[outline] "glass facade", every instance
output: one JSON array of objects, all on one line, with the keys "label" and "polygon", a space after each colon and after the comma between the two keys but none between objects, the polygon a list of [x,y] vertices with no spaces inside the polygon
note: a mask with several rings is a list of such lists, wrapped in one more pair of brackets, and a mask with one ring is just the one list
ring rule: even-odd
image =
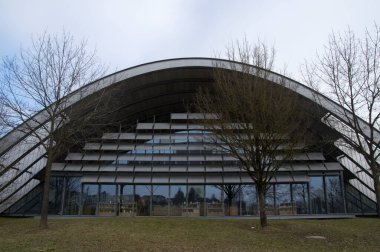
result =
[{"label": "glass facade", "polygon": [[[148,118],[128,128],[129,132],[104,132],[102,136],[88,139],[82,150],[75,148],[75,152],[71,153],[54,163],[53,176],[50,183],[49,214],[77,215],[166,216],[258,216],[258,199],[255,187],[247,172],[240,169],[242,165],[231,153],[216,145],[213,133],[205,131],[199,122],[199,114],[174,113],[159,116],[152,121]],[[332,156],[326,159],[323,150],[301,150],[292,160],[275,175],[265,197],[265,206],[268,215],[323,214],[343,213],[347,211],[357,213],[370,213],[375,211],[376,205],[371,183],[360,179],[362,173],[346,171],[339,163],[342,159],[337,160]],[[24,212],[34,208],[41,203],[41,193],[37,190],[32,189],[38,181],[34,180],[27,183],[25,191],[15,191],[4,199],[11,207],[10,213]],[[25,195],[19,200],[11,195],[20,193]]]},{"label": "glass facade", "polygon": [[[255,185],[246,172],[241,169],[241,164],[231,153],[216,145],[213,133],[202,130],[197,121],[198,114],[175,113],[170,115],[170,123],[162,118],[157,121],[137,123],[136,128],[132,132],[104,133],[100,141],[85,145],[92,151],[80,153],[70,153],[66,158],[66,163],[62,165],[64,171],[78,171],[78,166],[83,176],[83,181],[98,181],[92,184],[80,184],[80,178],[57,178],[51,181],[50,212],[57,214],[84,214],[136,216],[255,216],[259,215],[258,197]],[[338,161],[327,161],[322,151],[298,153],[294,161],[293,173],[281,168],[268,186],[265,198],[265,207],[267,215],[279,215],[322,214],[344,213],[347,207],[353,211],[367,211],[373,204],[354,190],[345,190],[342,185],[349,186]],[[72,183],[76,189],[70,189]],[[349,200],[343,195],[350,195]],[[113,184],[108,181],[118,181]]]},{"label": "glass facade", "polygon": [[326,212],[325,196],[324,189],[324,181],[323,176],[312,176],[314,177],[310,177],[310,203],[311,211],[309,211],[313,214],[325,214]]},{"label": "glass facade", "polygon": [[270,185],[265,196],[265,201],[266,211],[267,215],[274,215],[276,214],[275,201],[275,190],[274,192],[275,187],[272,185]]},{"label": "glass facade", "polygon": [[115,215],[117,208],[118,199],[117,198],[117,186],[115,185],[100,185],[99,206],[99,210],[98,214],[101,215]]},{"label": "glass facade", "polygon": [[82,199],[83,205],[82,214],[85,215],[94,215],[98,214],[97,209],[98,211],[99,185],[97,184],[84,184],[83,186]]},{"label": "glass facade", "polygon": [[49,200],[49,214],[61,214],[62,212],[62,196],[64,188],[63,183],[64,185],[64,177],[52,177],[50,181]]},{"label": "glass facade", "polygon": [[223,195],[224,197],[223,192],[219,186],[213,185],[206,185],[206,196],[205,201],[206,207],[206,211],[205,215],[208,216],[224,216]]},{"label": "glass facade", "polygon": [[68,215],[75,215],[79,214],[80,210],[81,202],[81,188],[80,177],[65,177],[66,181],[64,202],[65,202],[63,210],[63,214]]},{"label": "glass facade", "polygon": [[244,186],[233,184],[227,184],[225,185],[218,185],[221,189],[223,191],[224,205],[225,216],[237,216],[241,213],[240,206],[241,191],[243,187]]},{"label": "glass facade", "polygon": [[342,194],[340,177],[338,176],[325,176],[325,183],[327,207],[328,212],[331,213],[343,213],[344,211],[343,195]]},{"label": "glass facade", "polygon": [[290,184],[277,184],[275,185],[276,205],[276,212],[274,212],[278,215],[291,215],[293,214],[294,204],[291,199],[291,191]]},{"label": "glass facade", "polygon": [[185,207],[186,205],[186,198],[187,190],[185,185],[171,185],[170,188],[170,215],[173,216],[182,216],[186,209]]},{"label": "glass facade", "polygon": [[134,186],[132,185],[121,185],[120,188],[120,194],[119,207],[118,212],[120,216],[134,216],[136,213],[136,206],[134,198]]},{"label": "glass facade", "polygon": [[187,216],[204,216],[205,214],[204,192],[204,186],[202,185],[190,185],[188,186],[187,197],[187,206],[186,213],[187,211]]},{"label": "glass facade", "polygon": [[307,214],[309,213],[308,209],[310,208],[308,207],[309,203],[308,184],[304,183],[300,184],[292,184],[292,194],[293,210],[293,214]]},{"label": "glass facade", "polygon": [[169,215],[169,186],[167,185],[153,185],[152,202],[152,215],[155,216],[165,216]]},{"label": "glass facade", "polygon": [[256,191],[256,189],[254,185],[243,185],[241,189],[240,198],[241,196],[240,204],[241,202],[241,208],[240,215],[247,216],[256,215],[258,211],[258,207],[257,200],[258,202]]},{"label": "glass facade", "polygon": [[151,208],[151,185],[136,185],[135,188],[135,193],[136,215],[139,216],[150,216]]},{"label": "glass facade", "polygon": [[[136,216],[257,216],[259,212],[257,191],[254,184],[184,185],[142,185],[120,184],[80,184],[80,177],[52,177],[49,201],[49,213],[54,214],[75,215],[80,214],[85,215]],[[270,184],[265,197],[266,211],[268,215],[324,214],[329,213],[344,213],[345,211],[341,177],[337,175],[323,176],[310,176],[310,183],[284,183]]]}]

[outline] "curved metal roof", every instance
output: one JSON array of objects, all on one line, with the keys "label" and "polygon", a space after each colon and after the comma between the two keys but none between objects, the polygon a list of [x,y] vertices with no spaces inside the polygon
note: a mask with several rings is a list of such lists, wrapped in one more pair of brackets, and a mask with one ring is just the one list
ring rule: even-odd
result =
[{"label": "curved metal roof", "polygon": [[[82,99],[83,99],[104,89],[109,88],[116,84],[139,76],[143,76],[151,73],[171,69],[178,69],[205,68],[212,69],[216,64],[220,67],[230,69],[231,64],[220,64],[229,62],[221,59],[203,58],[179,58],[152,62],[140,65],[123,70],[107,76],[82,87],[71,94],[67,102],[67,106],[73,105]],[[317,102],[322,107],[344,122],[345,117],[343,108],[325,96],[298,82],[274,72],[269,72],[269,79],[274,83],[280,85],[285,86],[304,97],[314,102]],[[0,139],[0,155],[19,142],[25,135],[23,132],[15,130]],[[47,117],[45,111],[41,111],[34,118],[35,121],[44,122]],[[234,62],[234,69],[239,70],[242,66],[240,63]],[[376,141],[380,141],[380,134],[376,132]]]}]

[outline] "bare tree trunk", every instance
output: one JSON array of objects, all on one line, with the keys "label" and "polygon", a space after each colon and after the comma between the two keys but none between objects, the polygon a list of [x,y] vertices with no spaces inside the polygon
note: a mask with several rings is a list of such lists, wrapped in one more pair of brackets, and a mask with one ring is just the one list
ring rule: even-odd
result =
[{"label": "bare tree trunk", "polygon": [[232,202],[232,198],[230,197],[228,197],[228,216],[231,216],[231,212]]},{"label": "bare tree trunk", "polygon": [[44,229],[48,228],[48,219],[49,199],[50,184],[51,172],[51,168],[53,160],[52,155],[52,150],[48,150],[48,156],[45,171],[44,182],[43,193],[42,206],[41,211],[40,228]]},{"label": "bare tree trunk", "polygon": [[267,217],[265,209],[265,186],[259,185],[256,186],[256,187],[259,198],[259,202],[260,220],[260,224],[262,228],[266,227],[267,225]]}]

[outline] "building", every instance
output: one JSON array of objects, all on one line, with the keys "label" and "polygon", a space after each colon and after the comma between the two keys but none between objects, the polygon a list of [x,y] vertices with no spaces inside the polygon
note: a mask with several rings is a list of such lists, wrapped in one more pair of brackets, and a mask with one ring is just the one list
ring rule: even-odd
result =
[{"label": "building", "polygon": [[[141,65],[124,70],[103,78],[80,89],[69,98],[69,106],[80,115],[87,112],[81,105],[81,101],[95,102],[102,91],[107,90],[109,113],[99,121],[91,125],[92,131],[79,140],[79,144],[68,147],[53,164],[50,197],[49,213],[60,215],[113,215],[132,216],[136,215],[169,216],[214,216],[235,215],[246,216],[258,214],[255,188],[250,177],[239,169],[239,162],[229,155],[216,149],[207,139],[208,132],[198,123],[201,115],[187,112],[186,106],[200,85],[210,85],[213,81],[212,69],[216,59],[196,58],[186,58],[160,61]],[[309,133],[311,139],[323,139],[323,135],[335,136],[336,141],[324,144],[321,148],[299,152],[289,165],[282,167],[273,180],[266,197],[267,211],[269,215],[325,214],[345,213],[364,214],[376,213],[376,200],[371,172],[360,160],[359,154],[341,144],[340,114],[343,109],[329,99],[297,82],[286,78],[294,94],[303,97],[306,105],[302,109],[317,108],[312,129]],[[29,134],[14,130],[0,140],[0,213],[4,215],[22,215],[39,214],[41,201],[42,181],[46,159],[40,143]],[[270,79],[274,85],[280,85],[281,76],[270,72]],[[43,111],[35,116],[35,120],[43,122],[46,116]],[[228,190],[234,192],[232,197],[228,197]],[[315,96],[320,104],[315,104]]]}]

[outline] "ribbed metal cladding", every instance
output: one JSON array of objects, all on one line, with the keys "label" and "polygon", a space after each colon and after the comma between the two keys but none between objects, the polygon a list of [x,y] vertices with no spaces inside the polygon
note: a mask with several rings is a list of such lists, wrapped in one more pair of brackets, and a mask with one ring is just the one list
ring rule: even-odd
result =
[{"label": "ribbed metal cladding", "polygon": [[[81,153],[69,153],[65,159],[66,163],[53,163],[53,172],[78,173],[82,174],[82,183],[114,183],[137,184],[197,184],[252,183],[252,179],[245,172],[241,171],[237,160],[210,141],[210,134],[196,121],[202,118],[200,114],[177,113],[171,114],[169,122],[157,122],[153,119],[150,123],[136,123],[136,132],[105,132],[98,142],[87,142]],[[274,183],[309,182],[308,172],[342,171],[342,167],[336,162],[326,162],[322,153],[316,152],[299,152],[289,164],[281,167],[277,175],[272,181]]]}]

